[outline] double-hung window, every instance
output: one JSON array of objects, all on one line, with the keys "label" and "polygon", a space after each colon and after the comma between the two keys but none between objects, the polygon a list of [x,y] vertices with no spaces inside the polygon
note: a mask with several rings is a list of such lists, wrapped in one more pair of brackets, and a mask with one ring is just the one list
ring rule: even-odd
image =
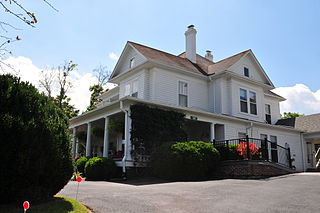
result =
[{"label": "double-hung window", "polygon": [[[256,93],[251,91],[248,91],[244,89],[240,89],[240,111],[244,113],[246,113],[250,112],[250,114],[255,115],[257,115],[257,102]],[[248,101],[248,97],[249,95],[249,99]]]},{"label": "double-hung window", "polygon": [[185,82],[179,81],[179,106],[187,107],[188,105],[188,84]]},{"label": "double-hung window", "polygon": [[268,124],[271,124],[271,106],[269,104],[265,104],[265,119]]},{"label": "double-hung window", "polygon": [[240,108],[241,112],[248,113],[248,104],[247,95],[247,91],[243,89],[240,89]]},{"label": "double-hung window", "polygon": [[251,91],[249,92],[250,106],[250,114],[257,115],[257,108],[256,97],[256,93]]},{"label": "double-hung window", "polygon": [[133,68],[135,64],[135,58],[134,57],[130,59],[129,68]]},{"label": "double-hung window", "polygon": [[131,84],[133,85],[132,88],[132,95],[130,96],[134,97],[138,97],[138,81],[136,80]]}]

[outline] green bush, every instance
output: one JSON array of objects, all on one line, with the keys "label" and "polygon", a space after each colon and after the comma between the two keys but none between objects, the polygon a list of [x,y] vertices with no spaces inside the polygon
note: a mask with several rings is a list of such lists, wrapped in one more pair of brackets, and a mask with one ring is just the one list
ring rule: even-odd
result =
[{"label": "green bush", "polygon": [[116,172],[116,167],[115,163],[112,159],[96,157],[93,157],[88,160],[85,166],[85,173],[87,180],[91,180],[96,181],[101,180],[108,180],[114,176]]},{"label": "green bush", "polygon": [[87,164],[88,158],[86,157],[82,157],[78,159],[77,160],[75,163],[78,173],[79,171],[83,176],[84,174],[85,168],[86,162]]},{"label": "green bush", "polygon": [[0,154],[1,158],[0,169],[0,203],[31,201],[36,201],[48,199],[60,191],[68,182],[72,175],[73,170],[70,152],[70,137],[68,131],[68,119],[65,113],[55,104],[53,100],[38,92],[36,88],[30,84],[25,82],[21,82],[20,79],[11,75],[0,75]]},{"label": "green bush", "polygon": [[224,146],[220,146],[216,147],[220,154],[220,158],[222,161],[227,160],[238,160],[242,159],[242,156],[240,156],[238,150],[237,152],[238,146],[237,144],[230,144],[228,147]]},{"label": "green bush", "polygon": [[151,164],[155,175],[161,178],[175,180],[195,180],[208,178],[211,175],[219,161],[219,152],[213,147],[211,143],[204,142],[200,141],[190,141],[186,142],[166,143],[160,146],[160,148],[152,154],[152,160]]}]

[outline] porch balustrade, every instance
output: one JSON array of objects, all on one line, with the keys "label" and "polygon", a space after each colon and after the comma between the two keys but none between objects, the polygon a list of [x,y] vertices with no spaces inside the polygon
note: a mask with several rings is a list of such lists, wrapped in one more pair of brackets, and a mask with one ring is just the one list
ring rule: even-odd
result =
[{"label": "porch balustrade", "polygon": [[240,138],[236,139],[224,140],[217,141],[213,140],[213,144],[219,151],[221,155],[222,160],[258,160],[271,162],[279,164],[288,168],[292,168],[292,161],[291,157],[290,148],[286,148],[277,144],[266,139],[262,139],[250,138],[248,136],[245,138]]}]

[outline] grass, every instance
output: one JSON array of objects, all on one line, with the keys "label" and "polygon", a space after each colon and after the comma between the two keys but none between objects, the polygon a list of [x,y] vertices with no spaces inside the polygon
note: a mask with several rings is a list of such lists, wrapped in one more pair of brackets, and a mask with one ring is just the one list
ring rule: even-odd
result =
[{"label": "grass", "polygon": [[[38,204],[32,205],[32,203],[30,203],[30,207],[27,211],[27,213],[89,213],[90,211],[83,205],[77,201],[73,199],[65,197],[60,196],[56,196],[49,201],[45,203]],[[20,206],[8,205],[0,205],[0,212],[11,213],[22,213],[23,211],[22,202]]]}]

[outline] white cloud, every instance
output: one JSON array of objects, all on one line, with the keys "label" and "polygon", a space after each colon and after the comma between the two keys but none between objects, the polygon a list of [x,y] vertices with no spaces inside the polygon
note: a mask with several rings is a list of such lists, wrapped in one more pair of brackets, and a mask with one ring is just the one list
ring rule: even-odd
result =
[{"label": "white cloud", "polygon": [[288,100],[285,101],[280,103],[280,107],[281,113],[286,112],[299,112],[304,114],[308,114],[319,113],[320,111],[320,89],[316,91],[315,92],[311,91],[309,87],[303,84],[296,84],[295,86],[289,87],[280,87],[273,90],[276,93],[282,96]]},{"label": "white cloud", "polygon": [[[82,74],[78,71],[74,71],[70,73],[70,80],[73,86],[69,90],[67,94],[71,99],[71,104],[81,111],[85,111],[87,106],[89,105],[90,99],[90,95],[89,87],[97,82],[97,78],[90,73],[86,73]],[[17,74],[24,81],[28,81],[36,87],[41,91],[45,91],[39,87],[39,81],[41,78],[41,72],[42,70],[46,71],[48,69],[41,69],[33,64],[31,59],[21,56],[16,57],[10,57],[6,60],[4,62],[10,65],[15,68],[15,71],[9,68],[2,66],[6,70],[0,70],[0,74],[4,73],[8,73]],[[57,95],[58,91],[57,84],[53,88],[53,96]],[[108,88],[113,86],[107,85]]]},{"label": "white cloud", "polygon": [[118,57],[115,53],[111,52],[110,54],[109,52],[109,58],[116,61],[119,59],[119,55]]}]

